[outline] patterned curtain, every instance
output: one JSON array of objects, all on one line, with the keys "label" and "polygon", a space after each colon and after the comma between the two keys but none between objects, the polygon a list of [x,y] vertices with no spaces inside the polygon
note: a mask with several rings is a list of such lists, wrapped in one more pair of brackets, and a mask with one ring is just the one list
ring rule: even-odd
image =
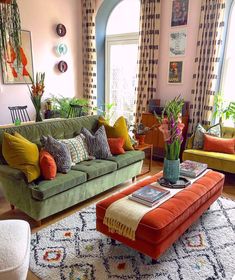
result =
[{"label": "patterned curtain", "polygon": [[83,97],[88,100],[90,108],[90,114],[94,114],[94,109],[97,105],[97,91],[96,84],[97,80],[96,71],[96,49],[95,26],[95,18],[96,14],[95,5],[95,0],[82,0],[82,17],[83,39]]},{"label": "patterned curtain", "polygon": [[224,25],[225,0],[202,0],[200,21],[197,45],[197,51],[195,61],[195,68],[196,72],[193,76],[194,82],[194,86],[192,90],[192,103],[190,106],[190,114],[188,134],[190,135],[195,129],[198,123],[205,125],[210,125],[210,121],[212,116],[214,97],[217,85],[218,79],[220,55]]},{"label": "patterned curtain", "polygon": [[159,50],[160,24],[160,16],[161,0],[141,0],[140,22],[139,41],[138,67],[137,82],[136,94],[137,98],[136,103],[136,122],[140,122],[141,118],[143,112],[147,111],[148,101],[153,98],[156,94],[157,79]]}]

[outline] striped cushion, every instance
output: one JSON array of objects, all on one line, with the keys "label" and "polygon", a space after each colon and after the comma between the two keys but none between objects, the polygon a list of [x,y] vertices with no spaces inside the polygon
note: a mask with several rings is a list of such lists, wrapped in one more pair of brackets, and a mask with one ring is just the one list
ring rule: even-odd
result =
[{"label": "striped cushion", "polygon": [[85,160],[88,160],[89,158],[88,150],[87,147],[84,136],[80,134],[74,138],[58,140],[61,142],[65,144],[68,148],[70,152],[71,158],[73,163],[75,164]]},{"label": "striped cushion", "polygon": [[95,133],[93,136],[90,131],[83,127],[81,131],[81,132],[85,137],[88,149],[89,155],[93,156],[97,159],[105,159],[111,156],[112,156],[108,143],[108,142],[104,126],[101,126]]}]

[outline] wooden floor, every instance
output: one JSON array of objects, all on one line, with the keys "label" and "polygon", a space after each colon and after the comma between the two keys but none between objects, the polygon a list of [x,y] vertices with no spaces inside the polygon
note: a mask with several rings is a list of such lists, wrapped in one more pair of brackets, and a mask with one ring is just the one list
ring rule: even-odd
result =
[{"label": "wooden floor", "polygon": [[[21,219],[25,220],[29,222],[31,227],[32,233],[36,232],[41,229],[56,222],[61,219],[62,219],[87,206],[94,203],[99,200],[104,198],[121,189],[131,184],[131,179],[129,181],[99,195],[75,206],[61,212],[43,220],[42,226],[38,227],[31,218],[17,209],[11,210],[9,203],[2,198],[0,198],[0,220],[7,219]],[[225,183],[222,196],[235,200],[235,174],[231,174],[227,173],[225,176]],[[146,177],[156,173],[162,170],[162,165],[163,165],[161,161],[153,161],[152,170],[151,172],[146,174],[143,176],[137,178],[137,180],[141,180]],[[28,274],[27,280],[38,280],[39,278],[34,275],[30,270]],[[148,167],[146,161],[144,168]]]}]

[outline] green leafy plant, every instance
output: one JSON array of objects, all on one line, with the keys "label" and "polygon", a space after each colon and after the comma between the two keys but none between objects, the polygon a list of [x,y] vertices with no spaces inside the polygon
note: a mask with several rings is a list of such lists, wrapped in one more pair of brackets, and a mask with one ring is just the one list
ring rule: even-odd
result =
[{"label": "green leafy plant", "polygon": [[213,117],[214,119],[219,118],[219,122],[222,123],[224,120],[231,119],[234,121],[235,121],[235,102],[231,102],[227,100],[224,98],[224,94],[221,92],[219,92],[215,95],[214,100],[214,110]]},{"label": "green leafy plant", "polygon": [[114,113],[114,108],[115,110],[116,104],[114,103],[107,103],[103,105],[102,104],[101,108],[95,108],[95,110],[96,110],[98,114],[102,115],[109,123]]},{"label": "green leafy plant", "polygon": [[20,15],[18,5],[16,0],[7,0],[3,1],[4,0],[0,1],[0,61],[4,61],[4,59],[7,53],[11,48],[16,52],[17,64],[17,68],[20,64],[20,60],[21,60],[20,54],[21,40],[21,26]]},{"label": "green leafy plant", "polygon": [[183,142],[182,131],[185,125],[181,122],[181,118],[182,108],[184,104],[184,100],[179,96],[173,99],[173,100],[166,102],[164,109],[162,113],[161,117],[160,117],[155,114],[156,117],[160,123],[159,129],[163,134],[164,139],[165,143],[165,148],[166,156],[165,154],[166,159],[171,160],[176,160],[179,158],[181,143]]},{"label": "green leafy plant", "polygon": [[70,107],[70,104],[76,105],[80,105],[82,108],[82,114],[86,114],[88,111],[89,106],[88,105],[88,101],[85,99],[79,99],[74,97],[72,98],[68,97],[64,97],[61,95],[57,96],[53,95],[52,94],[50,100],[52,103],[52,110],[55,111],[59,112],[61,118],[67,118],[68,116],[69,111]]}]

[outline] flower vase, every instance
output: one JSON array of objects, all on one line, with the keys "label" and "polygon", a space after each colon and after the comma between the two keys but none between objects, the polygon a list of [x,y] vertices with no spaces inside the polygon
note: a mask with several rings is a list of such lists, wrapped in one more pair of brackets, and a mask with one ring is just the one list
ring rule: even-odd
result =
[{"label": "flower vase", "polygon": [[35,108],[36,112],[36,114],[35,121],[38,122],[42,121],[42,118],[41,107],[39,108]]},{"label": "flower vase", "polygon": [[163,175],[164,179],[168,180],[169,182],[174,184],[179,179],[180,169],[180,161],[179,159],[175,160],[169,160],[165,158],[164,157],[164,162]]},{"label": "flower vase", "polygon": [[143,145],[145,142],[145,136],[147,135],[141,134],[135,134],[135,137],[138,142],[139,145]]}]

